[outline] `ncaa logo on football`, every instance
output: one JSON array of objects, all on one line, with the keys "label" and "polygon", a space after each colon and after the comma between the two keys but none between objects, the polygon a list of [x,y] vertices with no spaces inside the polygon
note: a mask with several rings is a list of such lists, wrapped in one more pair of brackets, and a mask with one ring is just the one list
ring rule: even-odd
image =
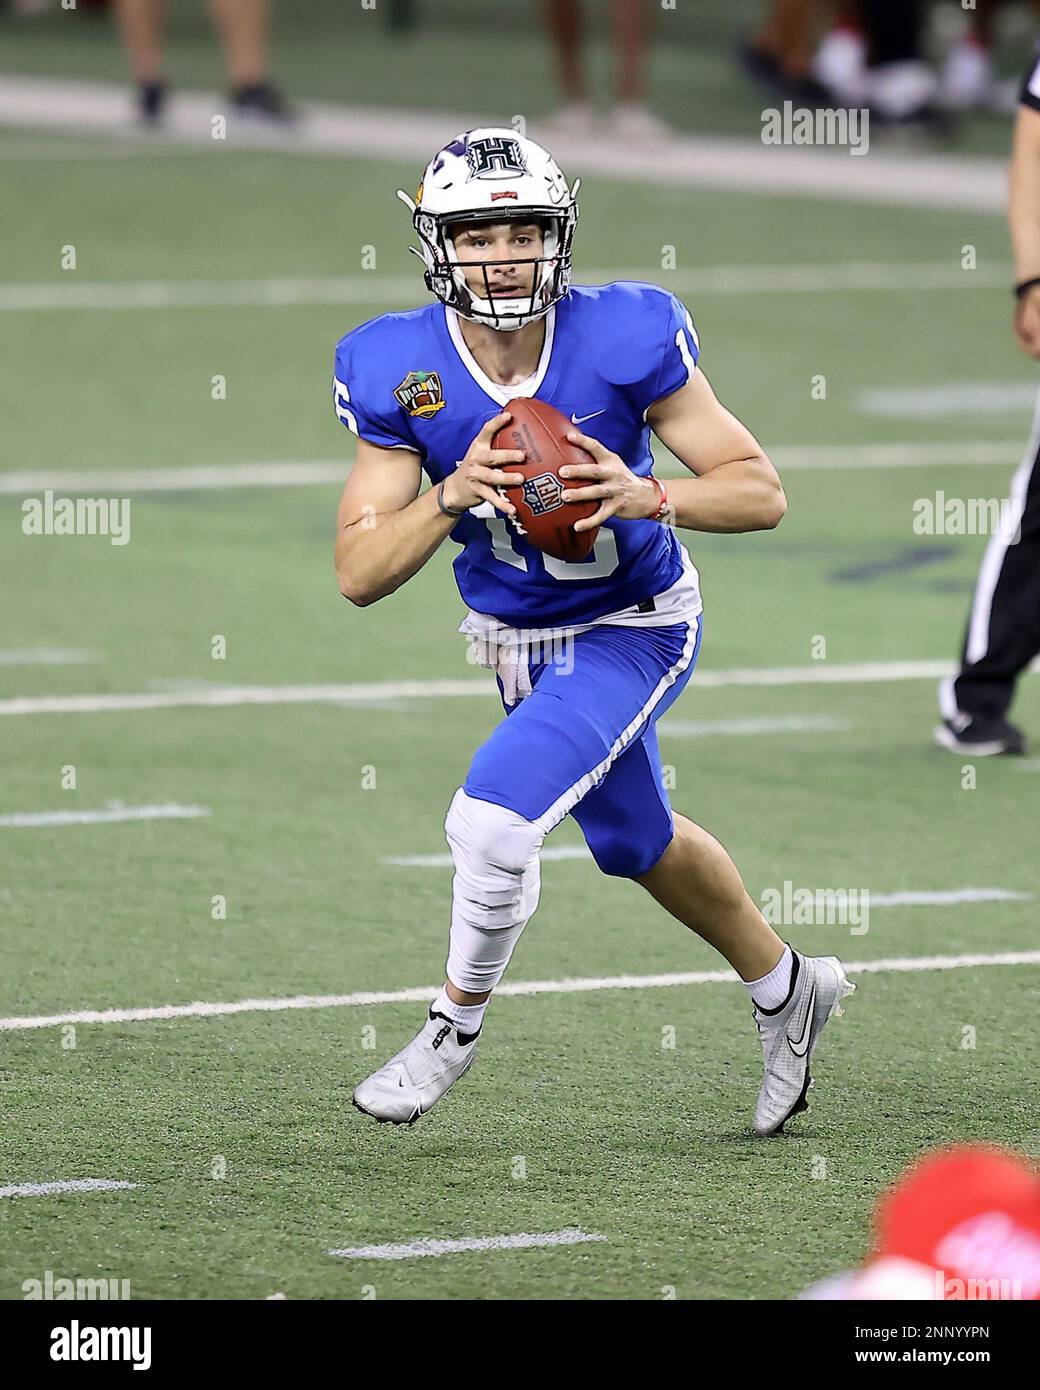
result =
[{"label": "ncaa logo on football", "polygon": [[523,485],[522,492],[523,499],[534,515],[540,516],[562,505],[563,482],[553,473],[545,473],[526,480]]},{"label": "ncaa logo on football", "polygon": [[399,404],[412,416],[423,419],[429,418],[445,406],[439,374],[435,372],[411,371],[393,392]]}]

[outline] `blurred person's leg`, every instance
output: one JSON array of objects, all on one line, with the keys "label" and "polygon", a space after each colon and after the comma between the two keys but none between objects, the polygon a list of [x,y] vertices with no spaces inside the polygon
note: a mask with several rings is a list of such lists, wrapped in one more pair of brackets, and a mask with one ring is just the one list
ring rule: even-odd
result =
[{"label": "blurred person's leg", "polygon": [[814,48],[819,7],[818,0],[770,0],[765,19],[761,26],[748,42],[747,59],[753,68],[757,59],[760,63],[762,75],[800,80],[809,77]]},{"label": "blurred person's leg", "polygon": [[941,76],[941,93],[944,104],[955,110],[975,109],[987,104],[994,85],[994,71],[991,51],[998,0],[976,0],[976,8],[970,15],[970,21],[966,33],[952,44],[944,61]]},{"label": "blurred person's leg", "polygon": [[619,103],[645,104],[645,80],[649,46],[650,22],[650,5],[644,0],[612,0],[611,11],[612,37],[615,59],[618,66],[616,80],[616,98]]},{"label": "blurred person's leg", "polygon": [[138,88],[139,115],[147,122],[155,122],[160,118],[165,90],[165,82],[163,74],[163,39],[166,17],[166,0],[116,0],[116,15],[125,48],[129,58],[132,76]]},{"label": "blurred person's leg", "polygon": [[210,10],[224,48],[228,79],[235,88],[255,85],[267,79],[267,44],[269,29],[269,8],[267,0],[210,0]]},{"label": "blurred person's leg", "polygon": [[753,76],[764,81],[786,98],[805,105],[820,105],[828,99],[828,89],[816,73],[814,59],[820,34],[829,21],[832,7],[828,0],[771,0],[763,25],[742,47],[741,54],[745,66]]},{"label": "blurred person's leg", "polygon": [[813,62],[813,76],[839,104],[850,107],[859,106],[865,98],[868,49],[868,41],[858,0],[844,0],[832,7],[834,11],[831,26],[822,39]]},{"label": "blurred person's leg", "polygon": [[591,134],[595,127],[595,116],[588,99],[582,55],[584,25],[581,0],[543,0],[542,11],[553,47],[563,101],[561,107],[544,125],[546,135]]},{"label": "blurred person's leg", "polygon": [[268,68],[269,7],[268,0],[210,0],[210,10],[224,49],[226,67],[234,104],[238,111],[276,119],[286,119],[289,114],[281,95],[270,80]]},{"label": "blurred person's leg", "polygon": [[616,74],[616,104],[612,120],[612,133],[619,138],[634,141],[658,141],[670,139],[672,131],[650,111],[645,102],[646,72],[649,55],[651,17],[655,0],[611,0],[611,35]]},{"label": "blurred person's leg", "polygon": [[127,51],[134,80],[140,83],[157,81],[162,77],[163,61],[163,37],[166,15],[166,0],[117,0],[116,11],[124,45]]},{"label": "blurred person's leg", "polygon": [[860,0],[864,24],[869,38],[867,97],[872,113],[885,121],[898,122],[929,120],[934,118],[938,81],[923,57],[923,37],[924,7],[922,0],[902,0],[896,5],[890,0]]},{"label": "blurred person's leg", "polygon": [[554,49],[563,97],[566,103],[584,103],[587,97],[582,58],[583,21],[581,0],[544,0],[543,11]]},{"label": "blurred person's leg", "polygon": [[[1018,102],[1019,81],[1015,80],[1001,81],[997,79],[993,53],[996,37],[996,22],[998,14],[1005,0],[976,0],[975,8],[967,14],[968,25],[964,34],[951,45],[944,61],[941,78],[942,103],[954,110],[987,109],[1006,114],[1014,112]],[[1040,14],[1040,0],[1032,0],[1031,9]]]}]

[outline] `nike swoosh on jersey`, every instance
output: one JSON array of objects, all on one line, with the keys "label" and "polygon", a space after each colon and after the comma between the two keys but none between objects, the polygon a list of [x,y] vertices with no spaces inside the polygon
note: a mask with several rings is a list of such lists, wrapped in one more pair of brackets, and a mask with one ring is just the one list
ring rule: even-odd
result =
[{"label": "nike swoosh on jersey", "polygon": [[788,1033],[787,1039],[788,1045],[792,1053],[797,1057],[804,1057],[808,1049],[808,1037],[812,1018],[815,999],[815,981],[811,990],[802,1031],[800,1036],[795,1042]]},{"label": "nike swoosh on jersey", "polygon": [[571,417],[571,422],[576,425],[592,419],[605,413],[605,408],[584,416],[578,417],[572,413]]}]

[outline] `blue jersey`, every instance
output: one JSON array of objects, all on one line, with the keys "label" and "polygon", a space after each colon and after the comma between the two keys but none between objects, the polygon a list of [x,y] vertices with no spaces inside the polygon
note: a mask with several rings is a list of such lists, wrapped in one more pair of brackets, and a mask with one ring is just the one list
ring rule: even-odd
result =
[{"label": "blue jersey", "polygon": [[[348,333],[337,345],[334,392],[336,414],[355,434],[377,446],[415,450],[433,485],[452,473],[484,423],[516,396],[534,396],[556,407],[582,431],[601,441],[641,477],[651,471],[650,431],[645,418],[650,405],[685,385],[695,371],[700,345],[689,313],[671,293],[645,283],[617,282],[601,287],[575,287],[547,314],[545,343],[535,375],[521,385],[503,386],[487,378],[465,345],[456,314],[438,302],[411,312],[385,314]],[[682,550],[671,529],[654,521],[609,519],[600,528],[594,549],[584,561],[565,562],[537,550],[488,504],[460,519],[449,535],[462,549],[453,564],[461,596],[471,609],[518,628],[564,627],[588,622],[654,596],[676,582],[682,570]]]}]

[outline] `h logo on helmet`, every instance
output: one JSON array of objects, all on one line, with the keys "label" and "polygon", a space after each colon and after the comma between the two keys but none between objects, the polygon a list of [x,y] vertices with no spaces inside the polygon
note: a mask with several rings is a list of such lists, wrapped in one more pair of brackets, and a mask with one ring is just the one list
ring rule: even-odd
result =
[{"label": "h logo on helmet", "polygon": [[526,174],[528,170],[519,142],[514,138],[494,136],[469,141],[467,147],[467,157],[469,168],[468,179],[481,177],[508,178]]}]

